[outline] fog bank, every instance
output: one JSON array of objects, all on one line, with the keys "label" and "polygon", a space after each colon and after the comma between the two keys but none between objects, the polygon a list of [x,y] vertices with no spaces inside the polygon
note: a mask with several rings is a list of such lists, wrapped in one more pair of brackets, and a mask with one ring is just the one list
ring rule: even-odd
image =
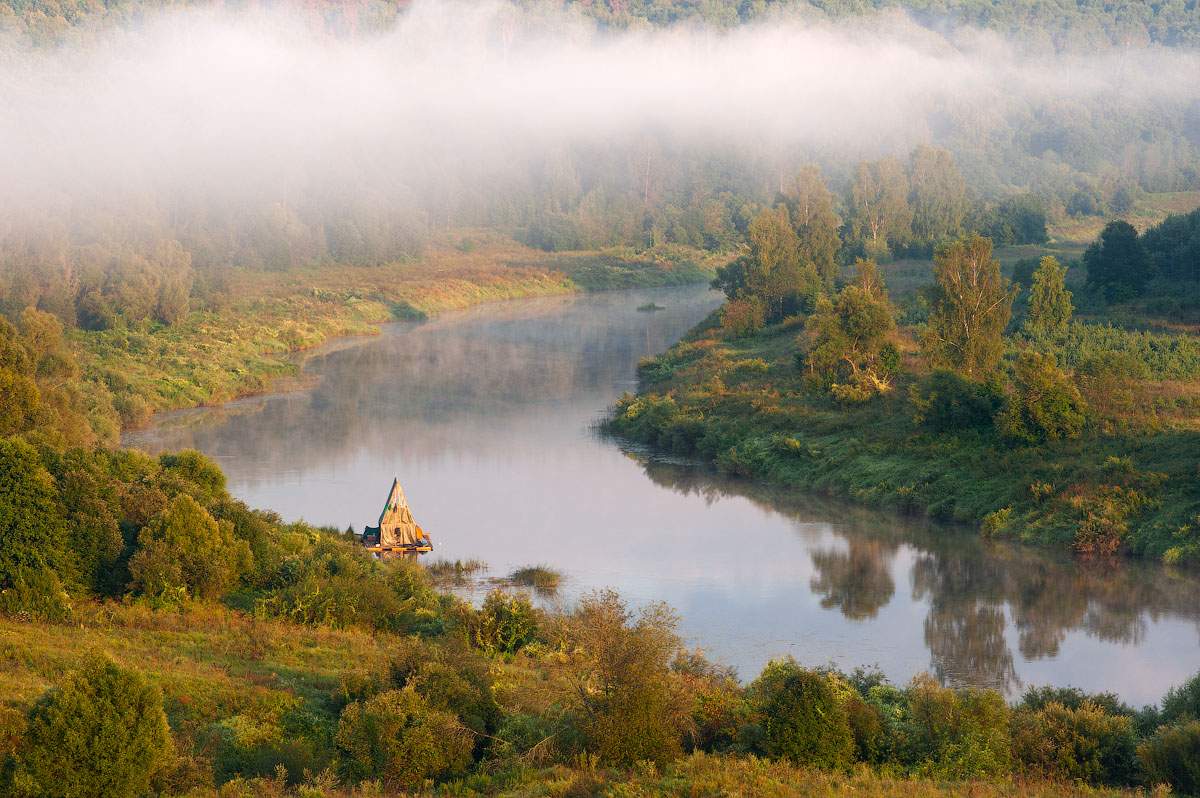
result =
[{"label": "fog bank", "polygon": [[1065,113],[1105,118],[1113,112],[1173,113],[1200,103],[1200,57],[1194,52],[1145,49],[1074,58],[1026,58],[996,36],[965,29],[944,38],[893,14],[828,25],[782,19],[723,31],[689,28],[613,34],[597,32],[577,16],[526,13],[501,3],[461,4],[418,1],[389,32],[350,39],[329,37],[303,17],[277,12],[186,11],[151,15],[140,29],[107,31],[86,44],[39,51],[9,43],[0,54],[0,201],[20,203],[131,191],[210,192],[215,196],[277,189],[282,183],[302,192],[357,179],[421,186],[446,169],[511,169],[558,147],[636,144],[639,137],[749,157],[859,158],[904,151],[917,143],[952,138],[985,146],[1032,116]]}]

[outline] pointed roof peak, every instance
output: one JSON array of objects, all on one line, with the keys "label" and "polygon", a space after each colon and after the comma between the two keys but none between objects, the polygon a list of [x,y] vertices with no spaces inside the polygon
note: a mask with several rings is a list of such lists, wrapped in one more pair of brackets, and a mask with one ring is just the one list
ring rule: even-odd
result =
[{"label": "pointed roof peak", "polygon": [[407,501],[404,493],[397,476],[394,479],[377,523],[382,524],[389,513],[398,510],[407,506]]}]

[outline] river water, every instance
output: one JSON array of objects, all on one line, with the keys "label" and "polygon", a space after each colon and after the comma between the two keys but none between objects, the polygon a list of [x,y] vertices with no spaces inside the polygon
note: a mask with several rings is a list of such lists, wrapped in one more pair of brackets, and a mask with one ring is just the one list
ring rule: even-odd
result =
[{"label": "river water", "polygon": [[[1152,702],[1200,668],[1200,580],[1153,566],[1090,568],[1036,550],[983,543],[972,533],[889,516],[721,477],[705,468],[651,457],[598,436],[593,425],[622,392],[634,390],[636,361],[668,347],[718,304],[718,297],[701,287],[554,297],[489,305],[416,324],[389,325],[379,337],[343,342],[308,356],[304,369],[315,383],[302,390],[162,416],[153,428],[127,436],[127,444],[154,452],[191,446],[214,456],[228,476],[230,491],[253,506],[273,509],[286,519],[360,529],[377,516],[394,474],[402,482],[418,522],[434,536],[436,558],[482,558],[499,577],[522,565],[545,563],[565,573],[561,602],[596,588],[614,587],[633,603],[665,600],[679,612],[685,639],[750,680],[771,657],[789,654],[809,665],[877,666],[898,683],[927,670],[949,684],[984,685],[1016,693],[1027,685],[1056,684],[1115,692],[1134,704]],[[654,313],[637,310],[652,300],[665,308]]]}]

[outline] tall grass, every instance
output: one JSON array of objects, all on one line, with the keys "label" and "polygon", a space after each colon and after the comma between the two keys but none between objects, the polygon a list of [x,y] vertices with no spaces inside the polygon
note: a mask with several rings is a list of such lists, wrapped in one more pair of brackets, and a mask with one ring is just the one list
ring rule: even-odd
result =
[{"label": "tall grass", "polygon": [[509,581],[514,585],[533,588],[536,592],[542,595],[552,595],[558,591],[563,577],[561,573],[547,565],[534,565],[520,568],[514,571],[509,577]]}]

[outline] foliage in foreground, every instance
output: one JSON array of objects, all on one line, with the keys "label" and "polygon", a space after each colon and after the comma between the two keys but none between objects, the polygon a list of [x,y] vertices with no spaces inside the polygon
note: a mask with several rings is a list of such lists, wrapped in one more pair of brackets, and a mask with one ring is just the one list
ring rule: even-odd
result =
[{"label": "foliage in foreground", "polygon": [[47,692],[30,710],[23,740],[9,764],[9,786],[15,796],[59,795],[68,798],[105,795],[115,798],[134,798],[147,792],[151,777],[167,763],[173,749],[160,691],[137,672],[121,669],[105,658],[91,658],[67,678],[61,686]]},{"label": "foliage in foreground", "polygon": [[[863,766],[909,779],[998,780],[1026,772],[1104,786],[1164,780],[1187,790],[1200,678],[1169,692],[1159,714],[1137,715],[1109,698],[1057,694],[1011,709],[997,692],[948,689],[924,677],[900,688],[873,676],[808,669],[792,661],[774,662],[746,688],[727,670],[681,649],[674,614],[662,604],[632,610],[612,592],[586,596],[567,613],[544,613],[519,594],[493,592],[478,609],[437,591],[425,569],[406,561],[375,561],[339,532],[283,522],[231,499],[218,468],[195,451],[153,458],[127,451],[58,450],[9,439],[0,445],[0,472],[10,484],[4,497],[19,524],[0,546],[6,656],[0,753],[7,792],[93,795],[90,777],[102,776],[111,794],[224,790],[226,795],[288,789],[307,782],[327,791],[379,782],[386,790],[428,789],[429,780],[488,795],[530,789],[645,782],[647,789],[683,789],[667,774],[707,759],[680,759],[695,751],[726,755],[738,779],[775,790],[755,756],[835,773]],[[105,766],[62,773],[52,765],[62,745]],[[73,548],[50,545],[81,524],[83,511],[101,539]],[[862,774],[862,794],[900,794],[923,781],[883,782]],[[804,770],[803,779],[834,786],[844,777]],[[111,662],[86,653],[107,650]]]}]

